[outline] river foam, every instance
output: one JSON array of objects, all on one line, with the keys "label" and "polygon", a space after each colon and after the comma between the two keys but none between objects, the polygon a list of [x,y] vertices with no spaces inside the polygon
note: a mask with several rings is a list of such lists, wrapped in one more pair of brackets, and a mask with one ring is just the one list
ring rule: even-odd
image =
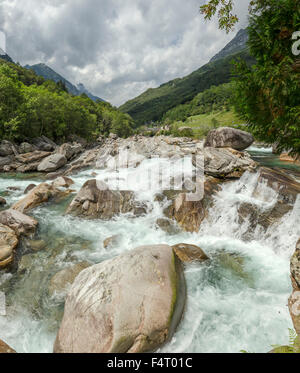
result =
[{"label": "river foam", "polygon": [[[210,209],[208,217],[201,226],[200,232],[191,234],[184,232],[171,236],[156,228],[155,220],[163,215],[163,207],[154,198],[157,190],[136,191],[137,198],[148,201],[149,209],[147,216],[133,219],[130,215],[121,216],[108,222],[84,220],[64,215],[65,205],[46,205],[35,210],[34,215],[40,222],[39,236],[47,242],[47,251],[35,255],[34,264],[29,273],[4,288],[8,299],[7,316],[0,316],[0,337],[19,352],[52,352],[53,344],[61,316],[62,303],[58,299],[50,298],[47,292],[47,282],[53,274],[75,261],[88,261],[92,263],[98,263],[111,258],[140,245],[188,243],[198,245],[207,253],[211,260],[203,264],[194,264],[187,266],[185,271],[188,290],[187,306],[184,318],[172,340],[160,350],[164,352],[238,352],[243,349],[253,352],[268,352],[273,344],[287,344],[289,330],[292,326],[287,306],[287,300],[291,291],[289,275],[289,259],[300,236],[300,200],[295,204],[294,209],[266,232],[258,227],[254,233],[253,239],[246,241],[243,237],[250,224],[246,219],[241,225],[238,218],[238,210],[240,203],[247,202],[266,209],[276,203],[277,197],[276,193],[264,184],[259,184],[259,192],[253,197],[253,190],[257,187],[258,175],[246,173],[240,180],[223,184],[221,191],[214,196],[214,206]],[[139,167],[125,170],[117,174],[112,171],[87,170],[74,177],[74,189],[78,191],[85,181],[92,178],[93,171],[99,174],[98,180],[112,180],[117,177],[126,177],[126,173],[136,174],[143,180],[150,167],[158,167],[159,160],[146,160]],[[120,242],[117,248],[105,250],[102,243],[104,239],[116,234],[120,235]],[[15,192],[7,199],[11,204],[20,197],[19,192]],[[0,191],[4,190],[11,181],[0,179]],[[35,310],[33,306],[35,296],[43,306]],[[31,182],[15,181],[23,188]],[[51,251],[58,251],[58,255],[53,256]],[[32,285],[42,279],[39,285]]]}]

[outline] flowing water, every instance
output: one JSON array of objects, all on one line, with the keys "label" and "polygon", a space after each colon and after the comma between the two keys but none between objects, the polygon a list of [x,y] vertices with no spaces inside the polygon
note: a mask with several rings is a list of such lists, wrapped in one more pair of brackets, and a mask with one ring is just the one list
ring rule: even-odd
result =
[{"label": "flowing water", "polygon": [[[136,193],[138,198],[149,202],[149,213],[145,217],[133,218],[129,215],[119,217],[109,222],[84,220],[63,215],[70,198],[58,205],[50,204],[36,209],[33,214],[39,221],[38,239],[44,239],[47,248],[37,253],[27,252],[24,247],[23,265],[28,271],[0,274],[0,290],[6,294],[6,316],[0,316],[0,337],[19,352],[52,352],[53,344],[63,313],[63,297],[61,293],[50,297],[48,290],[50,278],[57,272],[73,263],[87,261],[92,264],[111,258],[140,245],[189,243],[199,245],[212,259],[204,264],[192,264],[185,268],[188,291],[187,305],[184,317],[172,340],[162,348],[161,352],[238,352],[243,349],[253,352],[268,352],[273,344],[288,344],[289,328],[293,328],[286,303],[292,290],[289,275],[289,260],[300,234],[300,198],[296,203],[293,210],[266,232],[258,227],[246,241],[245,235],[249,230],[250,222],[239,223],[238,208],[242,202],[249,202],[262,208],[270,208],[277,200],[276,192],[261,183],[254,198],[252,193],[258,182],[258,175],[246,173],[240,180],[224,184],[221,191],[214,197],[215,202],[199,233],[190,234],[184,232],[171,236],[156,228],[155,221],[162,216],[163,206],[154,201],[155,191],[146,189]],[[32,180],[12,176],[0,177],[0,195],[4,195],[10,205],[21,198],[26,185],[39,182],[33,174]],[[92,178],[92,171],[99,173],[98,179],[107,180],[113,188],[115,175],[112,171],[87,170],[72,178],[78,191],[85,181]],[[154,159],[145,161],[136,169],[125,169],[117,176],[126,177],[129,172],[142,181],[146,179],[145,174],[153,167],[164,166],[164,161]],[[277,161],[268,149],[252,149],[252,156],[265,164]],[[117,248],[103,249],[103,240],[117,233],[122,238]],[[6,192],[8,186],[20,187],[21,191]]]}]

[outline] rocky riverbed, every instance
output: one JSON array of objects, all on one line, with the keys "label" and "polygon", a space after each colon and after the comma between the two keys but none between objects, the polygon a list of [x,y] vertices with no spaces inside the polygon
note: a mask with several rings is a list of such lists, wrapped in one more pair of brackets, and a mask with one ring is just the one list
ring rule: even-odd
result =
[{"label": "rocky riverbed", "polygon": [[[45,138],[30,144],[17,146],[6,142],[0,147],[2,173],[0,177],[0,194],[4,201],[0,211],[0,291],[6,295],[6,316],[0,315],[0,338],[18,352],[66,352],[116,352],[157,350],[164,352],[239,352],[242,348],[255,352],[267,352],[271,345],[288,343],[288,329],[292,327],[287,301],[292,291],[290,276],[290,260],[300,235],[300,186],[296,169],[288,172],[263,166],[242,149],[250,144],[244,136],[239,144],[236,132],[229,143],[231,134],[225,131],[217,142],[207,144],[186,138],[155,137],[147,138],[138,136],[128,139],[119,139],[112,135],[108,140],[101,139],[91,147],[77,142],[57,146]],[[102,343],[90,338],[89,326],[100,334]],[[70,338],[75,323],[77,327],[76,345]],[[293,259],[294,291],[298,267]],[[150,297],[156,293],[164,296],[154,304]],[[89,308],[85,321],[80,324],[80,314]],[[196,168],[199,180],[193,180],[193,172]],[[202,192],[204,198],[190,198]],[[183,169],[187,172],[184,181],[181,176]],[[189,165],[181,163],[183,159],[190,161]],[[261,157],[269,153],[260,150]]]}]

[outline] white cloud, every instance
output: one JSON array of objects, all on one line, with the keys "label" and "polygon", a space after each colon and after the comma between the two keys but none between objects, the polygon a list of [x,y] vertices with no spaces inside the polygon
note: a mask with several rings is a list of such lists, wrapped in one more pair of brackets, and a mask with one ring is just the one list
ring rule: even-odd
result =
[{"label": "white cloud", "polygon": [[[234,32],[228,35],[218,29],[216,20],[206,23],[199,14],[199,7],[203,1],[199,0],[79,0],[0,0],[0,28],[7,33],[7,52],[15,60],[23,64],[45,63],[74,83],[81,82],[95,94],[117,105],[140,94],[146,89],[157,86],[171,79],[184,76],[203,65],[233,38]],[[238,13],[242,20],[241,26],[245,26],[248,0],[239,0]]]}]

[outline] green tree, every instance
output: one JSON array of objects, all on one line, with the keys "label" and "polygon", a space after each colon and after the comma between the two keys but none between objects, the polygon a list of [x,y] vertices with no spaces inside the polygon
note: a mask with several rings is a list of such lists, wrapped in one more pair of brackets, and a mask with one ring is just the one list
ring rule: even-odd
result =
[{"label": "green tree", "polygon": [[[250,129],[259,140],[278,144],[278,150],[289,150],[296,154],[300,154],[300,81],[299,60],[292,53],[293,42],[292,37],[293,33],[300,30],[300,12],[299,1],[291,0],[254,0],[250,2],[249,35],[249,45],[252,56],[256,58],[256,64],[251,67],[242,62],[235,66],[235,79],[234,98],[236,110],[249,125]],[[208,20],[219,10],[220,27],[230,30],[237,21],[231,22],[232,18],[233,0],[212,0],[200,9]]]}]

